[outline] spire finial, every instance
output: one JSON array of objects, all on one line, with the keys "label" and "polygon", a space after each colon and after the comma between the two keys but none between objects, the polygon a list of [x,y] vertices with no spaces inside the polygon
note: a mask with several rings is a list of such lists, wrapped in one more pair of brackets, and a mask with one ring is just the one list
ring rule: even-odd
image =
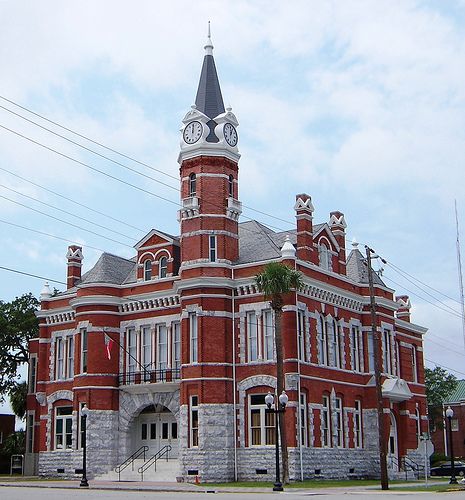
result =
[{"label": "spire finial", "polygon": [[213,46],[211,38],[211,28],[210,21],[208,21],[208,32],[206,46],[205,44],[204,48],[206,52],[206,55],[213,55]]}]

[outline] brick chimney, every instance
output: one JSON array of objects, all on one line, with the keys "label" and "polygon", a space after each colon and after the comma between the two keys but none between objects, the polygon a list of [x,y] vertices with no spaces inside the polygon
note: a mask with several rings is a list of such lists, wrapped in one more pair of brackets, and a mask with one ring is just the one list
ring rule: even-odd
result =
[{"label": "brick chimney", "polygon": [[345,221],[344,214],[338,211],[334,211],[330,213],[329,227],[331,231],[335,238],[339,246],[338,264],[337,271],[340,274],[346,275],[346,253],[345,249],[346,241],[346,234],[345,230],[347,226]]},{"label": "brick chimney", "polygon": [[396,297],[396,301],[399,307],[397,310],[396,314],[397,318],[398,318],[405,321],[410,322],[410,315],[411,303],[409,297],[410,296],[404,295]]},{"label": "brick chimney", "polygon": [[83,256],[82,251],[82,247],[72,245],[68,247],[68,251],[66,256],[67,260],[67,289],[69,289],[76,285],[81,278],[81,271]]},{"label": "brick chimney", "polygon": [[306,194],[298,194],[296,197],[296,202],[294,208],[296,212],[297,228],[297,242],[296,255],[297,259],[308,262],[312,261],[313,249],[313,227],[312,222],[314,209],[310,196]]}]

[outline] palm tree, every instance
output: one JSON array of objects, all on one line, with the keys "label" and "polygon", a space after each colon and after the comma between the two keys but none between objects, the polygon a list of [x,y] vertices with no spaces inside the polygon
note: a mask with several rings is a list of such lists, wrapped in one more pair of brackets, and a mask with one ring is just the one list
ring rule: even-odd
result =
[{"label": "palm tree", "polygon": [[[255,276],[255,282],[260,292],[264,294],[265,298],[270,300],[270,304],[275,314],[275,337],[276,357],[277,379],[277,394],[280,395],[284,389],[283,349],[282,340],[282,311],[284,304],[284,295],[288,293],[293,289],[300,289],[303,284],[301,273],[280,262],[271,262],[264,267],[262,272]],[[289,474],[287,445],[285,431],[284,419],[280,419],[281,450],[282,454],[283,474],[283,482],[288,484],[289,478]]]}]

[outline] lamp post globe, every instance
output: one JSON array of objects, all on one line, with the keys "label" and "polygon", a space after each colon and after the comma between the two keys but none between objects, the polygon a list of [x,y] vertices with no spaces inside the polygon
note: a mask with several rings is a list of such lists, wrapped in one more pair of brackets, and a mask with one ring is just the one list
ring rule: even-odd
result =
[{"label": "lamp post globe", "polygon": [[86,474],[86,461],[87,463],[86,457],[87,423],[87,419],[89,415],[89,409],[85,403],[81,410],[81,415],[83,420],[82,423],[83,428],[82,439],[83,456],[82,477],[80,484],[80,487],[89,487]]},{"label": "lamp post globe", "polygon": [[457,480],[455,476],[455,472],[454,453],[453,449],[452,426],[452,420],[454,413],[453,409],[449,405],[445,412],[446,417],[448,421],[449,443],[449,450],[451,465],[451,476],[449,484],[457,484]]}]

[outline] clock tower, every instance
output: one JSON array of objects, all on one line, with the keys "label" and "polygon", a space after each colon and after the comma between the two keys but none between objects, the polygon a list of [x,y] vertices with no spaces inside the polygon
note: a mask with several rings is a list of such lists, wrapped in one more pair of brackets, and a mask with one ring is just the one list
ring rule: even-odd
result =
[{"label": "clock tower", "polygon": [[[230,107],[225,109],[213,55],[213,47],[209,29],[203,64],[195,102],[182,121],[180,151],[178,160],[180,167],[182,208],[179,212],[182,239],[181,272],[193,267],[206,267],[202,264],[224,264],[229,265],[238,259],[239,248],[238,241],[238,219],[241,212],[241,204],[238,200],[238,161],[240,157],[238,150],[238,122]],[[203,273],[209,273],[204,268]]]},{"label": "clock tower", "polygon": [[[180,439],[188,443],[188,447],[180,450],[180,460],[185,470],[217,470],[220,476],[232,479],[231,472],[234,468],[234,454],[233,367],[234,295],[233,266],[239,257],[238,221],[241,211],[241,204],[238,200],[238,122],[230,107],[225,109],[213,56],[213,47],[209,30],[199,84],[195,102],[182,121],[180,151],[179,156],[182,206],[179,212],[181,247],[180,281],[176,284],[181,306],[182,361],[180,391]],[[192,434],[197,422],[210,422],[198,427],[198,434]]]}]

